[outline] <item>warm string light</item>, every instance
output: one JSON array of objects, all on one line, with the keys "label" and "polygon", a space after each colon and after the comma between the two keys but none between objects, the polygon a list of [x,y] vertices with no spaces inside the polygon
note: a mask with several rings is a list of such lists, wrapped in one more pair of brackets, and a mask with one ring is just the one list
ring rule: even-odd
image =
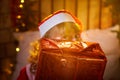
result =
[{"label": "warm string light", "polygon": [[19,28],[16,28],[15,31],[18,32],[19,32]]},{"label": "warm string light", "polygon": [[17,15],[17,19],[21,19],[21,15]]},{"label": "warm string light", "polygon": [[21,3],[24,3],[24,0],[21,0]]},{"label": "warm string light", "polygon": [[20,3],[19,8],[23,8],[23,4],[21,4]]},{"label": "warm string light", "polygon": [[11,73],[12,75],[12,71],[8,69],[4,69],[5,72],[10,75]]},{"label": "warm string light", "polygon": [[22,27],[25,27],[25,23],[22,23]]},{"label": "warm string light", "polygon": [[18,47],[16,47],[16,52],[19,52],[20,50],[20,48]]},{"label": "warm string light", "polygon": [[[15,31],[18,32],[22,29],[20,28],[24,29],[21,27],[25,27],[27,25],[23,22],[22,18],[23,20],[24,15],[23,14],[17,14],[16,17],[18,25],[19,24],[17,28],[16,27]],[[18,8],[20,8],[20,9],[19,13],[22,13],[25,1],[26,0],[20,0],[20,3],[18,4]],[[19,48],[16,48],[16,51],[19,52]],[[21,24],[21,22],[22,22],[22,23]]]}]

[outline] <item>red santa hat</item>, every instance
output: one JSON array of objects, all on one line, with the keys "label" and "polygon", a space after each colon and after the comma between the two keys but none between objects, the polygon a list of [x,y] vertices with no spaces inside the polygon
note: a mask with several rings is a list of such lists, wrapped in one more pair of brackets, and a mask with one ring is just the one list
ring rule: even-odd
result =
[{"label": "red santa hat", "polygon": [[50,30],[50,29],[56,25],[61,23],[64,22],[73,22],[78,24],[79,26],[80,24],[80,30],[82,30],[81,27],[82,29],[81,24],[81,22],[74,16],[69,12],[65,10],[60,10],[56,12],[47,17],[42,21],[41,22],[39,25],[39,27],[41,38],[45,35],[46,32]]}]

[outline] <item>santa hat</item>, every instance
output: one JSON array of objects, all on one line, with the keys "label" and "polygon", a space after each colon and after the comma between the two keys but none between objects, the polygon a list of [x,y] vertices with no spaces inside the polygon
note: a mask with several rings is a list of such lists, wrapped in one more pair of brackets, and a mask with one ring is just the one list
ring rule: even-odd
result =
[{"label": "santa hat", "polygon": [[80,30],[82,30],[81,27],[82,29],[81,24],[81,22],[74,16],[69,12],[65,10],[60,10],[56,12],[47,17],[42,21],[41,22],[39,25],[39,27],[41,38],[45,35],[46,32],[50,30],[50,29],[56,25],[61,23],[64,22],[73,22],[78,24],[79,26],[80,24]]}]

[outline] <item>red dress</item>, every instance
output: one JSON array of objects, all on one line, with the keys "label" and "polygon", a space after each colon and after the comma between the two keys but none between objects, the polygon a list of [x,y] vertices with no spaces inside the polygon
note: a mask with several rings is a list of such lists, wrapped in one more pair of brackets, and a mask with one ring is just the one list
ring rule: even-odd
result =
[{"label": "red dress", "polygon": [[24,68],[22,68],[18,77],[17,80],[34,80],[35,78],[35,74],[33,74],[30,72],[30,68],[31,64],[26,65]]},{"label": "red dress", "polygon": [[20,72],[19,76],[18,76],[17,80],[29,80],[26,72],[26,67],[24,67]]}]

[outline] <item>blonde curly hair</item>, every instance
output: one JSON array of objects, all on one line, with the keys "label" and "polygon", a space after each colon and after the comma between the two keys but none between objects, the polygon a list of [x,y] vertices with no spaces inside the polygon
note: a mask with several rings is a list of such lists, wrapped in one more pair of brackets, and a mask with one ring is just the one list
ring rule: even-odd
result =
[{"label": "blonde curly hair", "polygon": [[30,55],[28,59],[28,61],[32,64],[37,64],[38,60],[38,56],[40,51],[39,40],[37,40],[30,43],[31,47],[32,45],[32,50],[31,48],[29,52],[30,54]]}]

